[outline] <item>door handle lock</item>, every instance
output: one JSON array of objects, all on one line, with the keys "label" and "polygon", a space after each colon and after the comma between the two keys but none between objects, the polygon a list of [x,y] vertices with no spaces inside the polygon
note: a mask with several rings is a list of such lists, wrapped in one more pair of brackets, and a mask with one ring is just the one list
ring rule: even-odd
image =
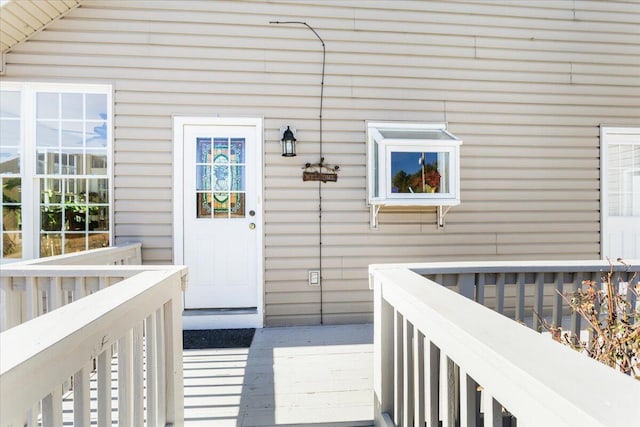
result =
[{"label": "door handle lock", "polygon": [[253,217],[254,215],[255,217],[255,212],[254,210],[250,210],[249,213],[249,215]]},{"label": "door handle lock", "polygon": [[252,230],[256,228],[256,224],[254,223],[250,223],[249,226],[250,229]]}]

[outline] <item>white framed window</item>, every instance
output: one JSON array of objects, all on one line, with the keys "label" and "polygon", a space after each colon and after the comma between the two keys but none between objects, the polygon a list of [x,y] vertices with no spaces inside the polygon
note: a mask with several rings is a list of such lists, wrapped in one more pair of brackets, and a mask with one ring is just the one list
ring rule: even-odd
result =
[{"label": "white framed window", "polygon": [[[2,82],[0,86],[2,105],[0,120],[11,124],[9,132],[3,132],[1,136],[0,172],[3,185],[3,200],[11,200],[11,204],[3,205],[3,261],[56,255],[111,245],[112,238],[112,87],[108,85],[86,85]],[[6,216],[8,207],[14,211],[20,210],[19,230],[4,231],[16,221]],[[20,189],[15,191],[16,179],[20,180]],[[15,243],[20,237],[20,249]],[[14,122],[19,123],[17,131]]]},{"label": "white framed window", "polygon": [[368,203],[373,206],[451,206],[460,204],[460,195],[459,152],[462,141],[446,130],[446,124],[380,123],[367,123],[367,151]]}]

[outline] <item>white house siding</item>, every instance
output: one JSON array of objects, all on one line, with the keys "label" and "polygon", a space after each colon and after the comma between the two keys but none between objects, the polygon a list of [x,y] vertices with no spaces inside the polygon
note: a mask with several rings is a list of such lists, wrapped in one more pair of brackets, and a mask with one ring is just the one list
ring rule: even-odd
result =
[{"label": "white house siding", "polygon": [[[499,259],[582,259],[599,257],[599,124],[640,125],[640,3],[603,1],[163,1],[88,1],[7,55],[5,79],[113,83],[115,90],[115,242],[142,241],[145,263],[172,262],[172,115],[209,115],[265,117],[265,280],[267,325],[319,323],[319,289],[307,286],[307,271],[318,267],[318,183],[301,181],[301,165],[318,160],[318,119],[321,46],[311,31],[301,26],[268,25],[269,20],[303,20],[314,27],[327,43],[324,112],[324,149],[327,162],[341,165],[338,183],[323,184],[324,322],[329,323],[370,321],[372,305],[367,279],[369,263]],[[450,209],[444,230],[437,230],[433,211],[381,212],[379,230],[370,231],[365,189],[365,121],[448,122],[449,129],[463,140],[461,166],[461,205]],[[298,158],[280,157],[279,129],[284,124],[298,128]]]}]

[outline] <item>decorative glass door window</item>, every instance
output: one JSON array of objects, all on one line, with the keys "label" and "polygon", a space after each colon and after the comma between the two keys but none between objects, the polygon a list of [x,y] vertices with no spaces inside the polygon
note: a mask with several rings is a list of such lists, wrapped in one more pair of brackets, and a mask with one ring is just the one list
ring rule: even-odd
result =
[{"label": "decorative glass door window", "polygon": [[245,179],[246,169],[245,156],[246,144],[244,138],[210,137],[198,137],[196,141],[196,157],[195,161],[196,185],[196,206],[197,218],[245,218],[245,198],[246,190]]},{"label": "decorative glass door window", "polygon": [[459,185],[459,148],[462,142],[446,130],[444,124],[368,123],[367,173],[368,179],[368,200],[371,205],[420,206],[448,206],[460,204]]}]

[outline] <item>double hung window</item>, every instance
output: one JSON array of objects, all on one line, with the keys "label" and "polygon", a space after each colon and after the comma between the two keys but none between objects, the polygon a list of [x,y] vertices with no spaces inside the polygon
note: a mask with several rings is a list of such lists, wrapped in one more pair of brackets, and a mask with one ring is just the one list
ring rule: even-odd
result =
[{"label": "double hung window", "polygon": [[2,176],[3,260],[48,256],[68,253],[111,245],[111,140],[112,116],[111,87],[103,85],[67,85],[3,82],[0,88],[2,130],[1,137],[0,172]]}]

